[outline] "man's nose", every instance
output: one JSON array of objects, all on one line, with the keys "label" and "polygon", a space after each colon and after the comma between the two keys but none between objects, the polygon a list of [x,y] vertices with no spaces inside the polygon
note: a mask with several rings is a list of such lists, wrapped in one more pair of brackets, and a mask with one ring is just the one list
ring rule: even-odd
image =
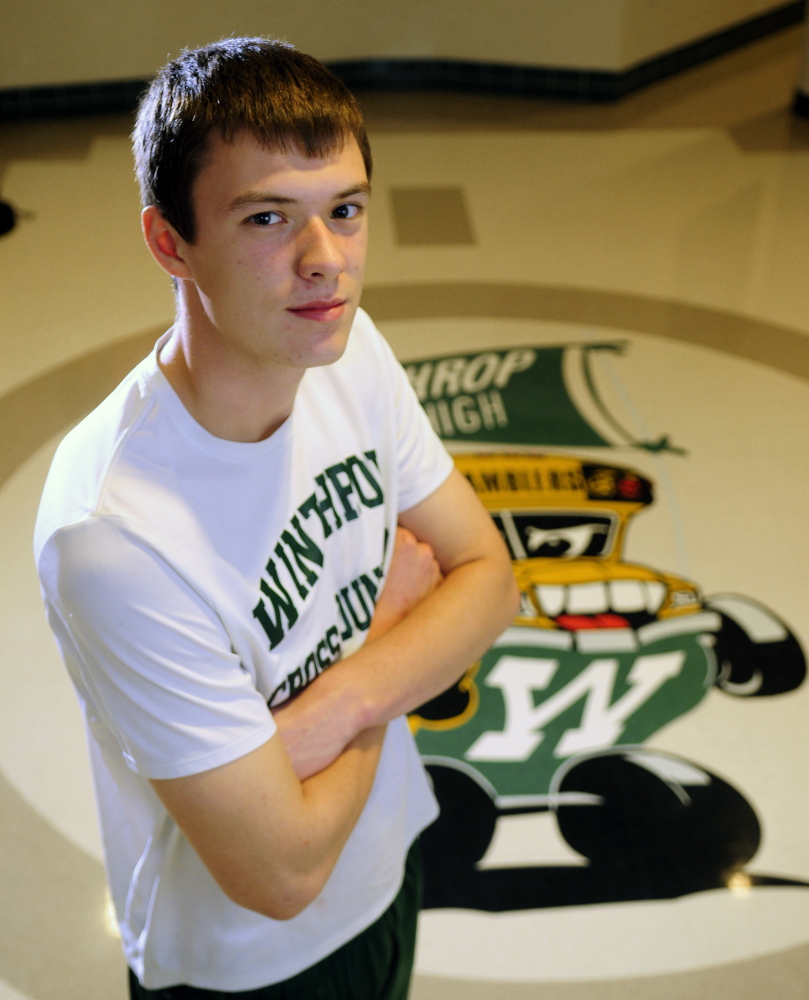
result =
[{"label": "man's nose", "polygon": [[335,277],[345,268],[345,258],[339,246],[338,239],[321,217],[309,220],[301,233],[299,244],[298,271],[301,276],[308,280]]}]

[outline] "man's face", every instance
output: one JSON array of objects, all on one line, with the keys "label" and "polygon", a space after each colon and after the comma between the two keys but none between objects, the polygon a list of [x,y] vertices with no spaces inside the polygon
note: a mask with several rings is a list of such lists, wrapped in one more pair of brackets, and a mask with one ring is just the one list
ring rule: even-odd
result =
[{"label": "man's face", "polygon": [[266,369],[279,366],[303,368],[331,363],[342,355],[359,301],[366,252],[369,187],[362,155],[353,137],[337,152],[324,158],[307,158],[298,152],[269,151],[247,132],[238,134],[233,144],[213,138],[206,164],[194,184],[193,201],[198,233],[194,244],[182,244],[181,251],[193,283],[185,284],[195,335],[215,338],[220,356],[239,365]]}]

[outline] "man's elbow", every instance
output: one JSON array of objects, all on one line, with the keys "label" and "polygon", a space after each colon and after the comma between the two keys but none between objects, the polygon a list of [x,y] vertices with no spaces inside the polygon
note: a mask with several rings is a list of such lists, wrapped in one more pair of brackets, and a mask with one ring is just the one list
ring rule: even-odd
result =
[{"label": "man's elbow", "polygon": [[297,890],[277,896],[272,896],[259,902],[258,906],[247,907],[273,920],[283,922],[293,919],[303,912],[314,900],[319,894],[320,890],[318,887],[317,891]]},{"label": "man's elbow", "polygon": [[297,916],[316,899],[325,884],[326,879],[316,875],[311,875],[285,879],[282,884],[276,881],[266,887],[257,882],[235,886],[220,886],[231,901],[242,907],[277,921],[288,921]]}]

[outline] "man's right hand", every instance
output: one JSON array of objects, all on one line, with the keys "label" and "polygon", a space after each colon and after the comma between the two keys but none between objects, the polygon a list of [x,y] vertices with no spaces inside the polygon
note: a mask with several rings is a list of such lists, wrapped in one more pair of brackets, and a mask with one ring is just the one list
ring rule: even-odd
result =
[{"label": "man's right hand", "polygon": [[[280,736],[296,773],[301,780],[317,773],[336,759],[354,733],[346,724],[344,713],[330,700],[333,667],[311,684],[293,700],[273,709]],[[397,528],[393,554],[386,581],[377,601],[367,640],[377,639],[401,621],[437,587],[443,576],[430,546],[417,540],[411,532],[402,528]]]},{"label": "man's right hand", "polygon": [[419,541],[409,530],[397,527],[394,550],[385,584],[377,602],[367,638],[371,640],[378,638],[403,619],[436,588],[443,578],[439,566],[429,545]]}]

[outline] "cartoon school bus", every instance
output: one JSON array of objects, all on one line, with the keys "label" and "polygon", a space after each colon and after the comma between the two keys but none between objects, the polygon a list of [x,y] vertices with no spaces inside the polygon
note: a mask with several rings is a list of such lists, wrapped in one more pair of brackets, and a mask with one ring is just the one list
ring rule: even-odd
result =
[{"label": "cartoon school bus", "polygon": [[523,600],[517,623],[571,630],[635,627],[657,619],[692,613],[702,608],[697,587],[684,579],[621,560],[629,521],[652,501],[652,483],[634,470],[558,455],[505,454],[458,454],[454,460],[491,513],[510,550]]},{"label": "cartoon school bus", "polygon": [[[622,559],[631,519],[653,503],[653,482],[632,468],[569,455],[502,451],[457,452],[455,462],[489,510],[511,553],[522,602],[514,622],[450,690],[411,713],[410,722],[442,807],[441,817],[425,836],[428,905],[502,909],[626,898],[658,898],[717,885],[754,855],[760,834],[756,816],[740,792],[700,766],[642,747],[663,725],[695,708],[713,686],[745,698],[783,693],[800,685],[806,673],[804,654],[795,636],[775,614],[749,598],[728,594],[706,598],[691,580]],[[590,860],[588,868],[556,873],[551,885],[539,870],[481,872],[476,867],[489,845],[499,816],[553,810],[563,837]],[[702,881],[692,886],[695,862],[688,853],[695,842],[701,844]],[[679,820],[660,808],[659,795],[671,793]],[[604,859],[605,844],[613,844],[613,853]]]}]

